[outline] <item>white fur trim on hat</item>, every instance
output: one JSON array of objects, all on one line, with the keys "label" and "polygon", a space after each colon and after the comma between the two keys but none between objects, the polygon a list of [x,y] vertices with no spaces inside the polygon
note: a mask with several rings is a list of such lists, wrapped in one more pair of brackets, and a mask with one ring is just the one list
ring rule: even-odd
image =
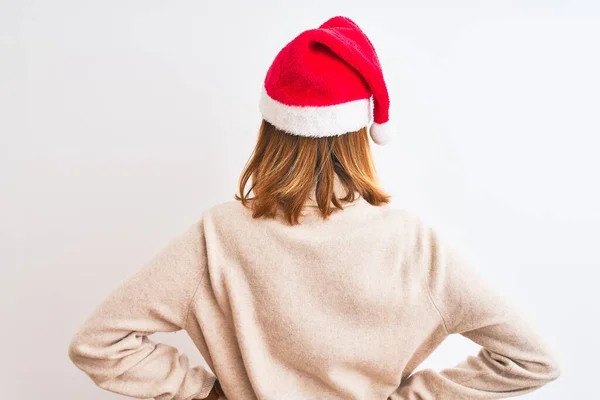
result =
[{"label": "white fur trim on hat", "polygon": [[263,86],[259,105],[259,109],[264,119],[276,127],[284,131],[301,136],[314,137],[321,137],[334,136],[358,130],[368,125],[372,114],[370,99],[361,99],[330,106],[292,106],[286,105],[270,97]]},{"label": "white fur trim on hat", "polygon": [[374,122],[370,128],[370,135],[374,142],[379,145],[384,145],[390,142],[391,138],[391,133],[390,124],[387,122],[380,124]]}]

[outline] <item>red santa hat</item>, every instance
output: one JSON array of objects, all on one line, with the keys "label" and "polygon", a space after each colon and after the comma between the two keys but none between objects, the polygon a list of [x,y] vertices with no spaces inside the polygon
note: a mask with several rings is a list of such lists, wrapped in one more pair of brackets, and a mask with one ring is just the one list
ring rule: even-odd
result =
[{"label": "red santa hat", "polygon": [[334,136],[358,130],[373,121],[369,131],[374,142],[383,146],[390,141],[388,126],[389,98],[379,59],[371,42],[361,29],[350,18],[335,16],[324,23],[318,28],[304,31],[284,47],[276,56],[266,75],[259,105],[263,118],[279,129],[295,135],[314,137]]}]

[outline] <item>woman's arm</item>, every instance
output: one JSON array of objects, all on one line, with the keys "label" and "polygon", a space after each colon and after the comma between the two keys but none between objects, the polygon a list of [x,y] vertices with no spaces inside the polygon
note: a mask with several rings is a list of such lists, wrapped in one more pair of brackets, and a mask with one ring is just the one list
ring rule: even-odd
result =
[{"label": "woman's arm", "polygon": [[518,396],[532,391],[557,378],[560,374],[558,362],[541,335],[517,308],[495,287],[477,272],[465,255],[443,241],[431,227],[419,222],[414,254],[418,261],[427,268],[426,289],[448,334],[460,334],[482,346],[477,356],[470,356],[454,367],[437,372],[430,369],[419,371],[409,376],[391,396],[391,400],[441,399],[494,399]]},{"label": "woman's arm", "polygon": [[216,379],[212,372],[199,366],[193,367],[189,365],[188,357],[173,347],[162,343],[156,343],[149,339],[150,334],[157,332],[172,332],[185,329],[190,303],[206,271],[206,254],[202,220],[191,226],[167,245],[162,250],[117,288],[100,304],[75,335],[68,349],[68,354],[73,363],[90,377],[97,386],[106,390],[136,398],[151,398],[159,400],[202,399],[207,397]]}]

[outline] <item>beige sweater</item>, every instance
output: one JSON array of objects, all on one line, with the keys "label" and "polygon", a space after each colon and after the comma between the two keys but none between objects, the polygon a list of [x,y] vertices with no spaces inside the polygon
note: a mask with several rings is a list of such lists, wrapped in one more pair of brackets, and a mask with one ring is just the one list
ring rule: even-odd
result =
[{"label": "beige sweater", "polygon": [[[281,219],[253,219],[250,211],[234,200],[214,206],[105,298],[74,336],[68,350],[69,358],[101,388],[135,398],[187,400],[206,398],[217,376],[228,400],[362,399],[366,400],[495,399],[522,395],[556,379],[560,373],[555,356],[529,321],[468,263],[467,259],[413,213],[384,206],[372,206],[361,196],[325,221],[320,218],[313,196],[306,203],[301,225],[289,226]],[[470,355],[459,364],[440,371],[426,369],[411,374],[414,370],[449,334],[461,334],[482,346],[477,355]],[[171,346],[149,339],[153,332],[187,331],[212,370],[190,365],[188,357]],[[338,179],[335,193],[343,195]]]}]

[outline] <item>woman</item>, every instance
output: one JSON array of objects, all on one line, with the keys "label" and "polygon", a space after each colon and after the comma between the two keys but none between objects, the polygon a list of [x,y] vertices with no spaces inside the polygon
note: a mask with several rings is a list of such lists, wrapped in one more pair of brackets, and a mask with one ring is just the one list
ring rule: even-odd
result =
[{"label": "woman", "polygon": [[[403,399],[493,399],[517,396],[541,387],[559,376],[557,361],[535,328],[471,267],[468,260],[412,212],[388,208],[389,196],[378,187],[369,146],[369,133],[377,144],[386,144],[389,100],[379,61],[371,42],[352,20],[336,16],[317,28],[303,32],[280,51],[267,73],[260,103],[263,120],[255,151],[242,176],[237,199],[214,206],[118,288],[93,313],[72,340],[68,353],[72,361],[103,389],[138,398],[173,399]],[[483,346],[476,356],[469,356],[461,363],[438,372],[430,369],[412,372],[449,334],[460,334]],[[190,366],[188,358],[174,347],[148,339],[153,332],[187,331],[211,369]],[[249,179],[253,186],[244,193]]]}]

